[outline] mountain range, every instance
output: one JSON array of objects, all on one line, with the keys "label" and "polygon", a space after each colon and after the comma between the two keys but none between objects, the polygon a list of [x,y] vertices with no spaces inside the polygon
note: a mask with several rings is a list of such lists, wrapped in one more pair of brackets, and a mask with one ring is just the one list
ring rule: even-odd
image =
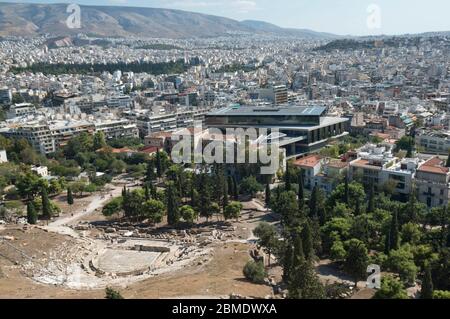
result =
[{"label": "mountain range", "polygon": [[73,29],[67,27],[66,22],[71,13],[66,11],[68,4],[44,4],[0,3],[0,36],[35,36],[45,34],[56,36],[68,36],[80,33],[101,37],[133,37],[168,38],[217,37],[237,33],[262,34],[278,36],[289,36],[307,39],[333,39],[339,37],[333,34],[317,32],[305,29],[287,29],[266,22],[249,20],[245,21],[239,21],[222,17],[191,12],[169,9],[116,6],[80,6],[81,16],[81,28]]}]

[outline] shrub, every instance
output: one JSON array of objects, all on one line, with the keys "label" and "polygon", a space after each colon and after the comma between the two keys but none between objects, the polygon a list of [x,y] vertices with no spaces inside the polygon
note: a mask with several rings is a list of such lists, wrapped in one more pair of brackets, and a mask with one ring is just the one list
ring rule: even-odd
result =
[{"label": "shrub", "polygon": [[105,290],[106,295],[105,298],[108,299],[124,299],[122,295],[117,291],[111,288],[107,287]]},{"label": "shrub", "polygon": [[263,284],[265,278],[267,274],[265,270],[264,266],[262,262],[249,261],[244,267],[243,272],[243,273],[246,279],[254,283],[259,284]]}]

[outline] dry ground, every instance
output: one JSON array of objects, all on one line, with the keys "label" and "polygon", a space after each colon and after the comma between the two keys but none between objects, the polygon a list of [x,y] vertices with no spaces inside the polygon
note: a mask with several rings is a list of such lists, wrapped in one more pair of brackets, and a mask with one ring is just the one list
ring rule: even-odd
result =
[{"label": "dry ground", "polygon": [[[118,288],[125,298],[188,298],[197,296],[215,298],[228,295],[232,293],[262,298],[271,293],[271,288],[263,285],[255,285],[244,280],[242,273],[243,266],[249,259],[248,251],[250,247],[248,244],[236,243],[227,243],[215,247],[213,259],[207,265],[198,265],[186,268],[179,272],[162,275],[133,284],[125,288]],[[28,258],[0,243],[0,252],[4,252],[7,258],[0,256],[0,298],[104,298],[104,290],[72,290],[56,286],[39,284],[26,277],[14,263],[14,261],[23,262]],[[33,228],[26,231],[17,228],[0,231],[0,236],[12,236],[16,239],[8,242],[19,248],[28,255],[40,258],[45,258],[52,248],[62,244],[69,245],[72,239],[68,237],[44,231],[38,228]]]}]

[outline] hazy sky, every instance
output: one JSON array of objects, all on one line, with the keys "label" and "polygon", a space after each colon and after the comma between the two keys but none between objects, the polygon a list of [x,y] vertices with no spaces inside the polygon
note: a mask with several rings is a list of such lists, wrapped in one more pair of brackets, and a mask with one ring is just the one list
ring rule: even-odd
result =
[{"label": "hazy sky", "polygon": [[393,34],[416,33],[434,31],[450,31],[450,0],[444,0],[96,0],[75,0],[71,1],[57,0],[40,0],[6,1],[0,0],[0,2],[26,2],[59,3],[65,2],[92,5],[111,5],[142,6],[179,9],[217,15],[240,20],[250,19],[270,22],[284,27],[305,28],[339,34],[366,35],[371,34]]}]

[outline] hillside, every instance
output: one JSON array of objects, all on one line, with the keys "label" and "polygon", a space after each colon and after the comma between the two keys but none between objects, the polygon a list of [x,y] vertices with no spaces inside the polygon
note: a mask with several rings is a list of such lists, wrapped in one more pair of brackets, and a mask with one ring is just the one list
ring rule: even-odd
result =
[{"label": "hillside", "polygon": [[113,6],[81,6],[81,29],[69,29],[66,25],[66,19],[70,14],[66,12],[67,4],[34,4],[0,3],[0,36],[34,36],[47,33],[57,36],[64,36],[82,33],[103,37],[128,37],[171,38],[214,37],[236,32],[242,32],[254,34],[269,34],[281,36],[295,36],[301,38],[307,38],[328,39],[334,36],[307,30],[285,29],[268,23],[256,21],[246,21],[240,22],[232,19],[178,10],[165,9]]}]

